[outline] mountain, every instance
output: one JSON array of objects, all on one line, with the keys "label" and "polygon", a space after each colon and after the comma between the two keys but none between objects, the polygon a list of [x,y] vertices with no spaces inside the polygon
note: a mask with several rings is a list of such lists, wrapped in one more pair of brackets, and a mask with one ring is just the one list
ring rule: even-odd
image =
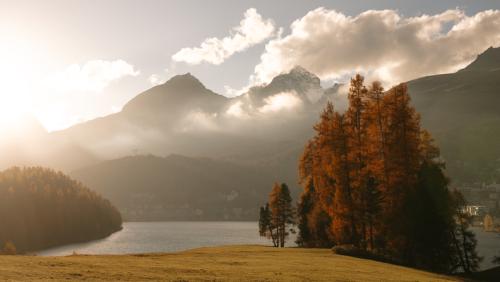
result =
[{"label": "mountain", "polygon": [[[296,196],[299,190],[297,179],[297,162],[306,140],[312,135],[312,127],[324,102],[319,100],[325,95],[317,76],[300,67],[295,67],[290,72],[279,75],[268,84],[253,88],[247,93],[237,98],[226,98],[209,90],[197,79],[189,74],[175,76],[164,84],[152,88],[140,94],[125,105],[121,112],[81,124],[51,135],[67,142],[76,143],[103,159],[111,159],[95,165],[91,164],[73,171],[71,175],[110,199],[120,210],[126,220],[206,220],[229,219],[239,220],[256,219],[259,206],[265,203],[268,192],[275,181],[288,183]],[[281,108],[282,99],[292,99],[295,108]],[[236,107],[240,116],[230,112]],[[152,154],[157,156],[137,156],[137,154]],[[334,93],[330,88],[329,95]]]},{"label": "mountain", "polygon": [[[156,86],[138,95],[125,105],[121,114],[133,117],[141,117],[153,114],[162,113],[166,115],[171,116],[185,109],[200,108],[206,111],[217,111],[222,104],[226,101],[225,97],[215,93],[208,89],[195,77],[188,73],[181,75],[177,75],[164,84]],[[149,111],[144,111],[146,109]]]},{"label": "mountain", "polygon": [[[121,112],[74,126],[68,129],[50,134],[55,138],[84,148],[100,159],[114,159],[137,154],[151,154],[161,156],[176,154],[194,157],[209,157],[244,164],[271,166],[280,165],[281,160],[290,158],[289,152],[300,152],[304,143],[312,133],[312,126],[324,101],[317,101],[325,96],[318,77],[299,66],[289,72],[279,75],[267,85],[252,88],[247,94],[234,98],[226,98],[206,88],[200,81],[190,74],[175,76],[164,84],[152,88],[140,94],[125,105]],[[295,156],[293,164],[285,164],[290,167],[283,180],[296,183],[296,161],[299,156]],[[291,99],[295,103],[293,108],[280,109],[280,103],[287,103],[281,99]],[[80,167],[90,165],[87,163],[80,163]],[[334,97],[330,88],[329,95]]]},{"label": "mountain", "polygon": [[303,101],[309,104],[312,104],[318,101],[323,95],[325,90],[321,87],[320,80],[318,77],[300,66],[296,66],[287,73],[283,73],[273,78],[269,84],[251,88],[248,94],[249,96],[268,97],[274,94],[285,92],[293,92],[300,96]]},{"label": "mountain", "polygon": [[496,48],[490,47],[476,58],[474,61],[461,71],[463,72],[480,71],[484,71],[488,72],[489,71],[494,72],[500,70],[500,48]]},{"label": "mountain", "polygon": [[[325,89],[317,76],[298,66],[288,72],[280,74],[267,84],[251,88],[247,93],[235,98],[227,98],[208,89],[191,74],[177,75],[165,83],[143,92],[126,104],[121,112],[80,124],[59,132],[41,134],[40,144],[55,147],[48,156],[52,156],[51,162],[73,171],[73,175],[115,202],[126,218],[135,220],[154,219],[255,219],[256,208],[263,203],[273,181],[287,182],[295,192],[299,191],[297,180],[297,162],[306,141],[312,134],[312,127],[326,101],[333,101],[337,109],[346,106],[345,95],[338,95],[342,85],[337,84]],[[476,182],[499,180],[500,156],[500,96],[496,87],[500,78],[500,48],[490,48],[464,69],[455,73],[430,76],[408,81],[413,104],[421,115],[421,121],[437,140],[447,165],[447,172],[455,185]],[[233,191],[239,195],[236,200],[226,201],[223,195],[232,195]],[[150,154],[158,157],[136,156]]]},{"label": "mountain", "polygon": [[167,148],[180,144],[174,140],[186,117],[190,115],[196,118],[198,113],[206,113],[210,115],[219,111],[228,102],[226,98],[207,89],[191,74],[187,74],[175,76],[163,85],[156,86],[138,95],[126,104],[121,112],[86,122],[52,134],[58,138],[72,143],[76,143],[88,149],[104,159],[125,156],[139,152],[161,154],[176,152]]},{"label": "mountain", "polygon": [[83,164],[93,164],[102,161],[86,149],[72,142],[58,138],[49,134],[36,118],[28,115],[24,115],[8,128],[4,128],[0,133],[2,137],[0,140],[0,151],[2,156],[0,159],[0,168],[4,169],[13,166],[29,166],[36,165],[50,167],[67,171],[78,168]]},{"label": "mountain", "polygon": [[103,162],[97,165],[84,168],[74,171],[71,175],[104,196],[109,198],[119,209],[126,220],[145,220],[149,221],[168,220],[255,220],[258,216],[258,206],[264,203],[272,185],[277,178],[276,172],[266,170],[258,166],[248,166],[205,158],[190,158],[174,154],[164,158],[150,156],[134,156]]},{"label": "mountain", "polygon": [[448,173],[455,184],[466,183],[500,181],[500,122],[500,92],[498,87],[500,79],[500,48],[489,48],[467,67],[455,73],[430,76],[421,78],[408,82],[413,104],[421,115],[423,126],[431,132],[439,144],[447,164]]}]

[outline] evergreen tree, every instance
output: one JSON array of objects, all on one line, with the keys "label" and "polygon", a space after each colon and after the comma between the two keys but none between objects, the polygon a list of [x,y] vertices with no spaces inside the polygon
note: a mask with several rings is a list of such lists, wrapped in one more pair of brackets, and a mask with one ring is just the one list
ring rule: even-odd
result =
[{"label": "evergreen tree", "polygon": [[275,183],[271,192],[269,196],[269,205],[271,216],[271,225],[275,227],[276,229],[277,246],[284,247],[287,238],[289,234],[290,228],[294,223],[294,212],[292,204],[292,199],[287,185]]},{"label": "evergreen tree", "polygon": [[462,194],[455,190],[453,193],[454,204],[456,212],[456,219],[457,223],[454,231],[452,234],[454,237],[454,242],[456,249],[457,262],[454,268],[461,268],[466,273],[470,273],[478,270],[480,261],[483,259],[477,255],[476,251],[477,241],[473,232],[468,229],[472,221],[472,217],[463,211],[463,208],[466,204]]},{"label": "evergreen tree", "polygon": [[271,218],[271,214],[268,203],[266,203],[266,205],[260,208],[259,227],[259,232],[260,236],[265,237],[272,240],[273,244],[273,246],[278,247],[278,243],[276,235],[275,227],[272,225]]},{"label": "evergreen tree", "polygon": [[306,190],[301,194],[300,199],[297,205],[298,235],[296,241],[297,245],[303,247],[313,247],[313,241],[311,229],[309,225],[309,215],[313,208],[314,203],[312,198],[313,194],[312,180],[309,180]]},{"label": "evergreen tree", "polygon": [[0,246],[6,245],[10,241],[19,253],[66,244],[103,238],[121,229],[122,220],[119,211],[107,200],[101,197],[80,183],[59,172],[39,167],[28,167],[22,168],[14,167],[0,172],[0,221],[2,225],[0,232]]}]

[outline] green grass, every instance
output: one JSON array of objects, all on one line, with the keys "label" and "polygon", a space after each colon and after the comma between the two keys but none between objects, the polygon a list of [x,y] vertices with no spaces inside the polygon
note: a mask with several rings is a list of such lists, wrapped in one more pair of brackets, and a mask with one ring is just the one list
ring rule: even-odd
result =
[{"label": "green grass", "polygon": [[291,248],[280,249],[262,246],[238,246],[210,247],[175,253],[167,253],[132,255],[76,255],[64,257],[12,256],[0,256],[0,280],[112,280],[142,281],[147,280],[190,281],[195,280],[218,281],[222,280],[237,281],[393,281],[459,281],[456,277],[444,276],[404,267],[367,260],[333,254],[327,249],[313,249]]}]

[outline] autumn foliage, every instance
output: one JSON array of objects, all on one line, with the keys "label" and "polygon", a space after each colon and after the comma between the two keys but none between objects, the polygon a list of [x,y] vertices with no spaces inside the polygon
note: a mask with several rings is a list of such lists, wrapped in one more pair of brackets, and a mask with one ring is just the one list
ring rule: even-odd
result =
[{"label": "autumn foliage", "polygon": [[0,172],[0,249],[0,253],[7,254],[23,253],[60,245],[80,242],[103,238],[121,229],[122,219],[118,210],[108,201],[78,182],[59,172],[39,167],[14,167]]},{"label": "autumn foliage", "polygon": [[348,96],[349,106],[343,114],[335,110],[333,104],[328,103],[315,126],[315,135],[306,145],[299,164],[299,177],[304,190],[298,204],[299,231],[298,244],[307,247],[324,247],[347,245],[389,258],[400,263],[440,271],[453,271],[464,265],[460,263],[461,252],[454,239],[457,230],[456,215],[457,208],[452,193],[447,189],[448,181],[443,172],[444,165],[429,133],[420,127],[419,116],[411,105],[407,86],[401,83],[386,92],[377,81],[366,87],[362,76],[358,75],[351,80]]}]

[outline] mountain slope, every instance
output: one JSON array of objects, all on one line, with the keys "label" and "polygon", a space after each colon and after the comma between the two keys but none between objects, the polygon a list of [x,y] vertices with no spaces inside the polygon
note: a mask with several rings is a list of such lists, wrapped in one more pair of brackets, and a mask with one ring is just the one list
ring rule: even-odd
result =
[{"label": "mountain slope", "polygon": [[178,155],[171,155],[165,158],[150,156],[134,156],[104,162],[97,165],[74,171],[71,175],[111,200],[118,208],[126,220],[254,220],[258,215],[258,207],[265,202],[273,182],[277,180],[277,176],[271,171],[266,170],[261,167],[240,165],[232,163],[203,158],[190,158]]},{"label": "mountain slope", "polygon": [[[59,139],[79,145],[103,159],[111,159],[139,153],[144,154],[166,155],[174,153],[192,156],[202,156],[235,160],[237,155],[245,155],[243,162],[261,161],[256,159],[248,160],[254,156],[262,155],[261,150],[268,146],[279,148],[279,144],[293,141],[295,148],[301,147],[311,130],[311,124],[318,114],[318,103],[312,103],[324,96],[318,77],[297,66],[289,72],[276,77],[269,85],[253,88],[247,94],[234,98],[228,98],[217,94],[207,89],[196,78],[189,74],[175,76],[162,85],[156,86],[140,94],[125,105],[121,112],[105,117],[97,119],[51,134]],[[282,102],[281,98],[294,99],[295,104],[293,109],[274,104]]]},{"label": "mountain slope", "polygon": [[[191,74],[176,76],[164,84],[144,92],[129,102],[120,113],[91,121],[51,135],[55,140],[77,146],[102,159],[115,159],[96,165],[80,162],[87,167],[74,172],[74,176],[113,200],[128,219],[256,219],[256,207],[264,203],[270,186],[275,181],[286,182],[297,192],[297,162],[306,141],[312,134],[312,127],[327,100],[333,100],[337,107],[346,101],[338,93],[340,84],[324,90],[317,77],[301,67],[296,67],[289,72],[279,75],[267,85],[252,88],[247,94],[234,98],[226,98],[207,89]],[[500,93],[497,88],[500,77],[500,48],[490,48],[466,68],[455,73],[425,77],[408,82],[414,105],[421,116],[423,126],[429,130],[437,140],[447,164],[448,173],[454,184],[500,180],[498,170],[500,166]],[[123,157],[140,153],[162,156],[177,154],[188,156],[160,158],[150,157]],[[234,195],[233,191],[239,195],[228,202],[227,196]],[[198,157],[210,157],[210,161]],[[288,107],[291,101],[294,107]]]},{"label": "mountain slope", "polygon": [[45,129],[34,117],[28,115],[22,117],[14,124],[9,128],[0,131],[0,156],[0,169],[5,169],[12,166],[44,166],[53,168],[59,170],[67,171],[78,168],[83,164],[94,164],[100,161],[100,159],[82,146],[70,141],[61,139],[48,133]]},{"label": "mountain slope", "polygon": [[421,115],[423,125],[433,134],[437,141],[447,162],[448,172],[455,183],[489,181],[500,180],[499,170],[500,166],[500,107],[500,92],[498,86],[500,79],[500,48],[490,48],[466,68],[455,73],[431,76],[413,80],[408,83],[413,102],[417,110]]}]

